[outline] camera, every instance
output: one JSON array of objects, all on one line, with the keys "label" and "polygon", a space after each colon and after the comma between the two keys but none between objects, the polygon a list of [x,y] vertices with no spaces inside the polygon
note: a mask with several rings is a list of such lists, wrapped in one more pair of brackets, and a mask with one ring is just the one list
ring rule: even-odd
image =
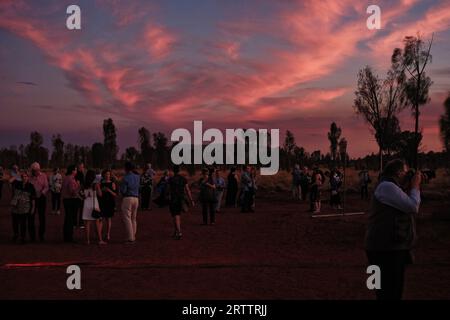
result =
[{"label": "camera", "polygon": [[[426,169],[419,171],[421,172],[422,180],[424,183],[428,183],[431,179],[435,178],[436,176],[435,170],[427,169]],[[416,172],[416,170],[414,169],[409,169],[406,174],[406,177],[407,181],[411,181]]]}]

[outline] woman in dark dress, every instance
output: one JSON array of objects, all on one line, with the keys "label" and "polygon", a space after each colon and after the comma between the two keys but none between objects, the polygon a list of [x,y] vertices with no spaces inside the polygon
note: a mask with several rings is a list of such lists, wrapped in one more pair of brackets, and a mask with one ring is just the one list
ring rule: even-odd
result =
[{"label": "woman in dark dress", "polygon": [[107,222],[107,228],[106,240],[110,241],[110,237],[112,222],[112,217],[114,216],[117,193],[117,189],[116,184],[112,181],[111,176],[111,170],[104,170],[102,173],[103,180],[102,181],[100,187],[102,191],[102,195],[99,199],[99,204],[103,219]]},{"label": "woman in dark dress", "polygon": [[227,178],[227,189],[226,202],[226,206],[235,207],[236,205],[236,200],[238,189],[238,182],[237,177],[235,172],[236,168],[232,167],[234,168],[231,168],[230,172]]},{"label": "woman in dark dress", "polygon": [[216,204],[215,199],[216,199],[215,195],[215,191],[216,187],[213,178],[214,169],[207,170],[205,167],[202,171],[202,176],[199,182],[200,190],[199,200],[202,205],[203,226],[208,224],[208,213],[209,211],[210,224],[213,225],[215,224],[215,212]]}]

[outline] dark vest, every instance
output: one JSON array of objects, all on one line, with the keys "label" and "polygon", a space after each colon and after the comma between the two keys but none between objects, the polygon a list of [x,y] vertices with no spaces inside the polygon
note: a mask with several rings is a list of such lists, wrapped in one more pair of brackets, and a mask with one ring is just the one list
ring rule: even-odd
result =
[{"label": "dark vest", "polygon": [[384,204],[377,200],[375,196],[372,199],[371,208],[369,213],[367,230],[366,235],[366,250],[371,251],[382,251],[405,250],[410,250],[414,245],[416,238],[415,218],[413,214],[409,213],[405,213],[393,207]]}]

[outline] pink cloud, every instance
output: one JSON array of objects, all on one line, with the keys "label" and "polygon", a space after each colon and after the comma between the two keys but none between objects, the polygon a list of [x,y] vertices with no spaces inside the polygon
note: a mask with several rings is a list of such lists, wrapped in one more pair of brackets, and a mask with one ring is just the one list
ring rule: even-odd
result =
[{"label": "pink cloud", "polygon": [[171,50],[176,40],[175,36],[164,27],[153,24],[148,24],[145,29],[143,38],[144,44],[150,54],[154,58],[161,58],[167,55]]}]

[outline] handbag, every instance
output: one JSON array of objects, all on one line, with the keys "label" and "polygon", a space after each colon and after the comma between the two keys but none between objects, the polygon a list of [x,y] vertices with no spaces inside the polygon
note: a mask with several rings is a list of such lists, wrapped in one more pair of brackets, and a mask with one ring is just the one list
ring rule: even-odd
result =
[{"label": "handbag", "polygon": [[99,219],[103,216],[101,216],[101,212],[100,211],[96,209],[95,204],[96,195],[96,191],[94,191],[93,198],[93,207],[92,214],[91,214],[94,219]]}]

